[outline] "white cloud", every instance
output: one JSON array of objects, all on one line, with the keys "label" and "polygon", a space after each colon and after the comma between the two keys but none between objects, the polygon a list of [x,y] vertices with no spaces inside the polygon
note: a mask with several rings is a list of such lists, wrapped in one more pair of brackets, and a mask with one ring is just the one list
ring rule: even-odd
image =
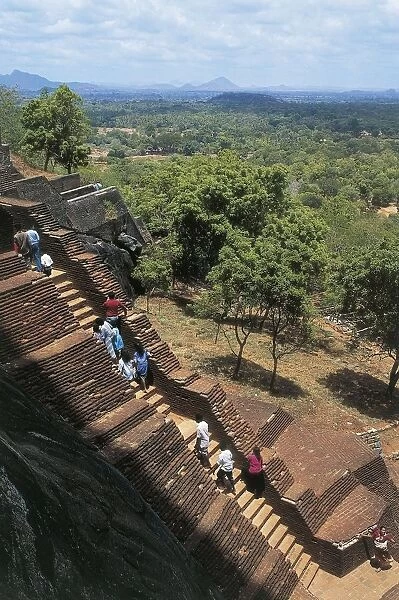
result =
[{"label": "white cloud", "polygon": [[[209,0],[96,0],[69,0],[67,5],[49,0],[3,0],[0,24],[0,72],[4,73],[16,68],[33,71],[54,79],[133,82],[139,80],[155,81],[205,79],[220,75],[225,75],[240,82],[269,84],[276,83],[393,86],[399,86],[397,79],[399,41],[398,30],[399,0],[302,0],[296,3],[291,0]],[[385,64],[382,70],[376,67]]]}]

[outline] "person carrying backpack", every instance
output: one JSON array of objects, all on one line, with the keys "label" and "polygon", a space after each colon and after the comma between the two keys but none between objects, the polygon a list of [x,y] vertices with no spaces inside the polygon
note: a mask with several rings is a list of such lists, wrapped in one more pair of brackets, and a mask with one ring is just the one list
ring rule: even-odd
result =
[{"label": "person carrying backpack", "polygon": [[150,353],[140,344],[136,344],[136,351],[134,352],[133,359],[136,367],[137,375],[136,379],[140,380],[143,384],[144,390],[146,392],[148,391],[147,384],[148,366],[149,368],[148,358],[150,357]]}]

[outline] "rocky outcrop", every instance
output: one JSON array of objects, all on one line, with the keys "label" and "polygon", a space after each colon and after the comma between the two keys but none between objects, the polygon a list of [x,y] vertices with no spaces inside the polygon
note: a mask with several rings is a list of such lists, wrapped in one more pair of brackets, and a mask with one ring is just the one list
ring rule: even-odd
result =
[{"label": "rocky outcrop", "polygon": [[[131,274],[136,260],[144,246],[153,241],[142,219],[131,215],[119,191],[115,187],[104,188],[98,183],[82,184],[79,174],[72,174],[49,180],[42,175],[25,178],[15,169],[11,161],[8,145],[0,145],[0,195],[34,202],[45,205],[50,217],[54,222],[54,229],[64,228],[75,232],[88,251],[93,252],[107,265],[117,278],[126,295],[132,299],[135,295]],[[9,250],[12,246],[12,240],[8,240],[0,249]],[[24,223],[29,228],[33,223]],[[16,220],[13,227],[17,226]]]},{"label": "rocky outcrop", "polygon": [[4,373],[0,370],[0,405],[1,409],[0,442],[2,461],[0,469],[0,536],[0,597],[9,600],[131,600],[135,598],[157,600],[222,599],[203,572],[129,483],[71,428],[57,419],[40,404],[26,397]]},{"label": "rocky outcrop", "polygon": [[137,256],[135,258],[130,252],[111,243],[107,243],[101,239],[81,234],[77,234],[77,238],[83,243],[86,250],[95,254],[100,257],[102,262],[107,266],[117,279],[126,295],[132,299],[135,295],[132,274],[135,264]]}]

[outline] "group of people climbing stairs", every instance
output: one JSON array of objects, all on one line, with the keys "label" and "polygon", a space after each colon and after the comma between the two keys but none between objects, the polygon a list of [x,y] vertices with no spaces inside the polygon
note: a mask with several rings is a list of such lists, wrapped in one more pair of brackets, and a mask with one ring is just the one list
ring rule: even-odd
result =
[{"label": "group of people climbing stairs", "polygon": [[[289,562],[305,588],[309,588],[319,569],[318,565],[297,541],[293,534],[283,522],[281,516],[276,513],[265,497],[255,498],[254,494],[248,491],[241,477],[241,470],[234,467],[233,474],[235,489],[235,494],[228,494],[237,504],[243,516],[247,518],[264,536],[271,547],[279,550]],[[197,460],[194,456],[197,423],[193,419],[178,413],[172,409],[166,397],[154,386],[150,385],[147,392],[141,389],[138,382],[134,381],[129,384],[134,390],[136,398],[144,400],[168,421],[172,421],[177,427],[188,449],[192,455],[192,460]],[[87,331],[91,330],[94,319],[98,316],[92,306],[88,303],[81,290],[76,289],[65,271],[53,269],[52,281],[56,286],[61,296],[66,302],[82,328]],[[109,431],[114,437],[123,433],[126,429],[123,424],[129,420],[129,407],[131,401],[119,407],[115,425],[115,414],[101,417],[100,421],[101,437],[102,442],[107,439],[107,423],[111,424]],[[217,439],[213,435],[209,447],[209,458],[211,466],[207,476],[212,478],[216,489],[216,482],[217,458],[220,447]],[[96,440],[98,440],[98,431],[95,427],[91,429],[96,432]],[[127,320],[134,318],[134,315],[128,315]]]}]

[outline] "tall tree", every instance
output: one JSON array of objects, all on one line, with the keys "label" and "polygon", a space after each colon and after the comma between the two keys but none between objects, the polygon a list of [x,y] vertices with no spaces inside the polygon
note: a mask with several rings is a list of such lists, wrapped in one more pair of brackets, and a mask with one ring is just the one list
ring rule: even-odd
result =
[{"label": "tall tree", "polygon": [[[258,253],[255,248],[252,240],[242,232],[231,231],[226,244],[220,252],[219,263],[209,272],[208,281],[211,285],[211,290],[206,293],[198,304],[197,309],[199,314],[213,317],[217,323],[219,329],[224,327],[226,322],[232,322],[235,344],[232,344],[224,329],[231,351],[237,357],[233,373],[233,378],[237,378],[240,370],[245,347],[251,334],[259,328],[266,317],[269,307],[266,301],[265,293],[265,282],[261,277],[262,264]],[[238,347],[237,352],[234,347]]]},{"label": "tall tree", "polygon": [[20,99],[16,91],[2,86],[0,86],[0,140],[4,143],[8,143],[14,150],[18,149],[19,144],[23,135],[23,131],[21,121],[21,116]]},{"label": "tall tree", "polygon": [[311,215],[310,211],[293,204],[283,217],[273,216],[261,236],[254,241],[247,235],[236,231],[228,236],[226,244],[220,252],[219,262],[210,272],[208,279],[212,287],[201,302],[200,309],[211,314],[219,323],[232,322],[235,340],[239,350],[235,353],[237,358],[233,376],[237,377],[240,370],[244,349],[250,335],[257,331],[265,330],[269,335],[269,349],[273,362],[270,389],[274,390],[278,362],[284,355],[297,351],[309,338],[310,332],[309,321],[311,313],[311,293],[318,284],[326,258],[323,238],[324,230],[320,221]]},{"label": "tall tree", "polygon": [[380,347],[381,351],[389,356],[393,362],[389,377],[387,395],[391,400],[399,377],[399,252],[396,241],[386,240],[372,247],[355,251],[351,257],[342,261],[333,282],[335,286],[338,310],[346,314],[354,324],[359,336],[372,341]]},{"label": "tall tree", "polygon": [[157,243],[149,245],[144,252],[139,258],[138,263],[134,271],[134,276],[139,279],[145,290],[146,294],[147,312],[149,312],[149,305],[150,297],[156,292],[168,292],[173,285],[173,265],[180,253],[180,249],[174,237],[170,235]]},{"label": "tall tree", "polygon": [[49,161],[52,160],[66,168],[69,173],[78,166],[87,164],[90,150],[84,143],[89,131],[88,121],[82,108],[82,101],[80,97],[66,86],[62,85],[50,95],[45,89],[39,97],[29,102],[24,106],[22,114],[22,121],[26,131],[23,142],[26,149],[31,152],[41,152],[44,157],[44,169],[47,170]]}]

